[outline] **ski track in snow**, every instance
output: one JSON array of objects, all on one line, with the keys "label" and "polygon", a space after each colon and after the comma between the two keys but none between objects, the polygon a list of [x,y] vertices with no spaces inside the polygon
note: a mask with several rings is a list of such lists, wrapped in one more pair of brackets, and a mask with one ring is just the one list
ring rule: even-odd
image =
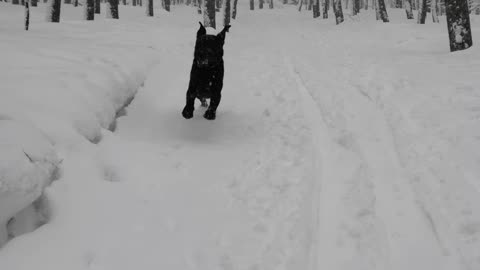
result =
[{"label": "ski track in snow", "polygon": [[[473,86],[452,82],[450,86],[459,93],[451,97],[428,87],[405,66],[416,62],[434,64],[429,56],[411,56],[407,47],[423,42],[419,31],[406,38],[392,37],[378,25],[373,35],[380,44],[372,54],[372,41],[361,39],[360,26],[352,25],[351,38],[359,41],[355,48],[337,32],[345,24],[334,29],[326,27],[320,38],[311,34],[319,27],[303,17],[304,28],[298,28],[298,17],[283,17],[284,27],[269,24],[276,17],[257,17],[250,13],[227,34],[225,49],[226,68],[223,95],[215,122],[202,118],[204,110],[197,104],[193,119],[185,120],[181,116],[192,58],[197,18],[186,20],[195,10],[175,10],[184,16],[162,18],[179,27],[178,31],[152,30],[151,36],[176,35],[170,39],[147,40],[161,60],[150,72],[134,99],[109,130],[103,130],[99,144],[85,144],[74,148],[64,161],[62,178],[45,191],[53,212],[51,221],[33,233],[15,239],[0,251],[0,269],[30,269],[33,264],[51,269],[126,270],[132,269],[247,270],[327,269],[332,270],[396,270],[413,269],[476,270],[480,265],[480,200],[477,176],[479,155],[470,146],[475,136],[456,137],[455,129],[472,130],[479,111]],[[133,31],[143,24],[131,23],[123,31]],[[391,55],[391,46],[409,55]],[[54,50],[43,49],[43,56],[56,55]],[[284,16],[285,10],[277,9],[272,16]],[[454,62],[445,64],[440,69],[456,68]],[[432,78],[439,75],[427,70],[423,75]],[[439,120],[438,114],[450,121],[448,126]],[[399,27],[402,36],[412,29]],[[23,253],[30,255],[29,260],[21,260]],[[64,61],[77,61],[70,54]],[[47,245],[40,249],[31,242]],[[472,70],[465,78],[475,78]],[[252,31],[257,26],[262,32]]]}]

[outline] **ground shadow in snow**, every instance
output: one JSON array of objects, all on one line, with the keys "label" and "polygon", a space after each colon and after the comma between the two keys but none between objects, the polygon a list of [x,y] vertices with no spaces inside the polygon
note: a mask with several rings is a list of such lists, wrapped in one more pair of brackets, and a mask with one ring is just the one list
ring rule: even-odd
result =
[{"label": "ground shadow in snow", "polygon": [[217,119],[211,121],[203,118],[203,112],[206,110],[202,108],[197,108],[192,119],[187,120],[182,117],[179,111],[171,112],[167,112],[166,115],[162,115],[161,120],[157,124],[162,127],[162,136],[194,144],[242,144],[251,139],[254,129],[253,124],[250,118],[231,110],[219,110],[217,114]]}]

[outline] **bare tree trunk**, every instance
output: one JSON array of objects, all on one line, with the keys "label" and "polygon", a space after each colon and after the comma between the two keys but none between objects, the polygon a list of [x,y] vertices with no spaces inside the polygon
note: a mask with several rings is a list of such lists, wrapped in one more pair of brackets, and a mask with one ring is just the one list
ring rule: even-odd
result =
[{"label": "bare tree trunk", "polygon": [[341,0],[333,0],[333,9],[337,25],[343,22],[344,20],[343,12],[341,2]]},{"label": "bare tree trunk", "polygon": [[274,8],[274,4],[273,0],[269,0],[269,9],[273,9]]},{"label": "bare tree trunk", "polygon": [[29,7],[29,3],[27,0],[25,3],[25,30],[28,31],[29,27],[29,22],[30,14]]},{"label": "bare tree trunk", "polygon": [[437,0],[431,0],[431,5],[430,10],[431,8],[432,19],[434,23],[439,23],[439,20],[437,12],[438,4]]},{"label": "bare tree trunk", "polygon": [[327,19],[328,17],[328,12],[330,4],[330,0],[324,0],[322,1],[323,7],[323,19]]},{"label": "bare tree trunk", "polygon": [[106,5],[106,18],[117,19],[119,19],[118,6],[119,0],[107,0]]},{"label": "bare tree trunk", "polygon": [[147,1],[146,10],[146,15],[149,17],[153,17],[154,15],[153,4],[153,0],[149,0]]},{"label": "bare tree trunk", "polygon": [[459,50],[463,50],[468,48],[472,46],[472,39],[470,23],[469,14],[468,3],[464,0],[446,0],[446,13],[448,30],[449,34],[450,48],[451,52]]},{"label": "bare tree trunk", "polygon": [[378,2],[378,6],[380,14],[380,18],[381,18],[383,22],[389,22],[388,15],[386,9],[385,3],[384,0],[377,0]]},{"label": "bare tree trunk", "polygon": [[258,1],[259,3],[259,9],[263,9],[264,0],[260,0]]},{"label": "bare tree trunk", "polygon": [[84,5],[84,19],[87,20],[94,20],[94,0],[85,0]]},{"label": "bare tree trunk", "polygon": [[204,10],[203,8],[204,14],[204,25],[205,27],[209,27],[216,28],[215,13],[215,0],[204,0]]},{"label": "bare tree trunk", "polygon": [[418,12],[417,23],[420,24],[425,24],[426,15],[427,11],[427,0],[420,0]]},{"label": "bare tree trunk", "polygon": [[60,14],[61,4],[61,0],[49,0],[48,4],[47,5],[47,13],[46,18],[47,22],[59,22],[60,20]]},{"label": "bare tree trunk", "polygon": [[367,10],[368,10],[369,6],[369,2],[368,1],[370,0],[365,0],[364,3],[364,9]]},{"label": "bare tree trunk", "polygon": [[249,4],[250,2],[250,10],[254,10],[254,0],[250,0]]},{"label": "bare tree trunk", "polygon": [[352,11],[353,11],[352,15],[357,15],[360,11],[360,0],[353,0],[352,6],[353,5]]},{"label": "bare tree trunk", "polygon": [[12,4],[17,5],[21,4],[20,3],[20,1],[18,0],[12,0]]},{"label": "bare tree trunk", "polygon": [[318,18],[320,15],[320,2],[319,0],[315,0],[313,6],[313,18]]},{"label": "bare tree trunk", "polygon": [[32,7],[37,7],[38,3],[38,0],[31,0],[31,3],[30,3]]},{"label": "bare tree trunk", "polygon": [[299,1],[299,6],[298,11],[300,12],[302,8],[303,4],[304,1],[302,0]]},{"label": "bare tree trunk", "polygon": [[165,10],[168,12],[170,12],[171,8],[171,0],[164,0]]},{"label": "bare tree trunk", "polygon": [[412,0],[406,0],[405,3],[405,8],[407,19],[414,19],[412,8]]},{"label": "bare tree trunk", "polygon": [[236,19],[237,10],[237,6],[238,0],[234,0],[232,15],[232,19]]},{"label": "bare tree trunk", "polygon": [[137,4],[137,0],[132,0],[132,6],[136,6]]},{"label": "bare tree trunk", "polygon": [[223,24],[225,26],[230,25],[231,11],[231,0],[224,0],[223,7],[223,13],[224,17]]},{"label": "bare tree trunk", "polygon": [[101,9],[100,0],[95,0],[95,6],[94,10],[95,14],[99,14],[101,13]]}]

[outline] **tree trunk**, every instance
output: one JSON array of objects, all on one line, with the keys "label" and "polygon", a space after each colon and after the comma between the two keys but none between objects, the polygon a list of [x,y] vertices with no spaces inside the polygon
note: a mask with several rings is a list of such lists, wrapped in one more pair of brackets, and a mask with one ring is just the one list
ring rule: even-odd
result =
[{"label": "tree trunk", "polygon": [[132,0],[132,6],[136,6],[137,4],[137,0]]},{"label": "tree trunk", "polygon": [[385,1],[383,0],[377,0],[378,2],[378,6],[380,14],[380,18],[381,18],[383,22],[389,22],[388,15],[386,9]]},{"label": "tree trunk", "polygon": [[405,3],[405,8],[407,19],[414,19],[412,8],[412,0],[406,0]]},{"label": "tree trunk", "polygon": [[353,4],[352,2],[353,8],[353,13],[351,14],[356,15],[360,12],[360,0],[353,0]]},{"label": "tree trunk", "polygon": [[313,9],[313,0],[308,0],[308,9],[309,11]]},{"label": "tree trunk", "polygon": [[18,0],[12,0],[12,4],[17,5],[21,4],[20,3],[20,1]]},{"label": "tree trunk", "polygon": [[222,6],[222,0],[217,0],[215,1],[216,7],[216,11],[219,12]]},{"label": "tree trunk", "polygon": [[171,0],[164,0],[165,10],[168,12],[172,11],[171,10]]},{"label": "tree trunk", "polygon": [[249,4],[250,2],[250,10],[254,10],[254,0],[250,0]]},{"label": "tree trunk", "polygon": [[138,0],[137,2],[139,6],[142,6],[143,5],[143,1],[142,0]]},{"label": "tree trunk", "polygon": [[364,3],[364,9],[367,10],[368,10],[369,4],[368,0],[365,0]]},{"label": "tree trunk", "polygon": [[197,10],[198,14],[202,14],[203,4],[202,0],[198,0],[198,8]]},{"label": "tree trunk", "polygon": [[146,15],[149,17],[153,17],[154,15],[153,4],[153,0],[149,0],[147,1],[146,10]]},{"label": "tree trunk", "polygon": [[319,0],[315,0],[313,6],[313,18],[318,18],[320,15],[320,2]]},{"label": "tree trunk", "polygon": [[101,9],[100,0],[95,0],[94,12],[95,14],[99,14],[101,13]]},{"label": "tree trunk", "polygon": [[94,20],[94,8],[95,3],[94,0],[85,0],[84,5],[84,19],[87,20]]},{"label": "tree trunk", "polygon": [[[418,13],[417,23],[420,24],[425,24],[426,15],[427,11],[427,0],[420,0],[419,6]],[[462,0],[464,1],[466,0]]]},{"label": "tree trunk", "polygon": [[118,6],[119,0],[107,0],[106,5],[106,18],[117,19],[119,19]]},{"label": "tree trunk", "polygon": [[47,13],[46,18],[47,22],[59,22],[60,20],[60,14],[61,4],[61,0],[49,0],[48,4],[47,5]]},{"label": "tree trunk", "polygon": [[203,8],[204,15],[204,25],[205,27],[209,27],[216,28],[215,13],[215,0],[204,0],[204,10]]},{"label": "tree trunk", "polygon": [[232,15],[232,19],[236,19],[237,11],[237,6],[238,0],[234,0],[233,7]]},{"label": "tree trunk", "polygon": [[38,3],[38,0],[31,0],[31,3],[30,3],[32,7],[37,7]]},{"label": "tree trunk", "polygon": [[78,5],[78,0],[73,0],[74,2],[73,3],[74,7],[77,7]]},{"label": "tree trunk", "polygon": [[302,0],[300,0],[299,5],[298,11],[300,12],[302,8],[303,4],[304,1]]},{"label": "tree trunk", "polygon": [[469,15],[469,11],[467,1],[463,0],[446,0],[446,9],[447,25],[449,34],[450,48],[451,52],[459,50],[463,50],[468,48],[472,46],[472,39],[470,23]]},{"label": "tree trunk", "polygon": [[269,9],[273,9],[274,8],[274,4],[273,0],[269,0]]},{"label": "tree trunk", "polygon": [[224,0],[223,7],[223,13],[224,17],[223,24],[225,26],[230,25],[231,11],[231,0]]},{"label": "tree trunk", "polygon": [[430,6],[432,17],[432,21],[435,23],[439,23],[438,15],[437,12],[438,4],[437,0],[431,0],[431,8]]},{"label": "tree trunk", "polygon": [[259,9],[263,9],[263,6],[264,0],[259,0]]},{"label": "tree trunk", "polygon": [[333,0],[333,9],[337,25],[343,22],[344,20],[343,12],[341,2],[341,0]]},{"label": "tree trunk", "polygon": [[323,7],[323,19],[327,19],[328,17],[328,13],[330,0],[324,0],[322,1]]},{"label": "tree trunk", "polygon": [[28,31],[29,27],[29,22],[30,14],[29,7],[29,3],[27,0],[25,3],[25,30]]}]

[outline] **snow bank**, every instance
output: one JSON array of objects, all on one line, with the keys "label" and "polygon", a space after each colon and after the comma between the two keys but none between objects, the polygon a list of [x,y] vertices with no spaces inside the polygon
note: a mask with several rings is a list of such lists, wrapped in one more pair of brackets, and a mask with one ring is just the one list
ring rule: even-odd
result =
[{"label": "snow bank", "polygon": [[[118,31],[124,31],[129,25],[114,21],[100,20],[90,23],[73,21],[54,24],[43,22],[45,6],[40,3],[40,7],[31,9],[31,28],[29,32],[23,31],[16,26],[24,8],[7,3],[0,3],[2,14],[0,18],[0,30],[3,34],[0,40],[0,130],[0,246],[9,238],[5,226],[9,219],[36,200],[55,177],[61,159],[68,154],[69,150],[86,141],[96,143],[101,140],[102,129],[111,128],[117,114],[133,97],[146,76],[147,70],[157,61],[155,50],[143,42],[139,45],[142,28],[126,36],[119,35]],[[70,6],[62,7],[62,19],[81,10]]]}]

